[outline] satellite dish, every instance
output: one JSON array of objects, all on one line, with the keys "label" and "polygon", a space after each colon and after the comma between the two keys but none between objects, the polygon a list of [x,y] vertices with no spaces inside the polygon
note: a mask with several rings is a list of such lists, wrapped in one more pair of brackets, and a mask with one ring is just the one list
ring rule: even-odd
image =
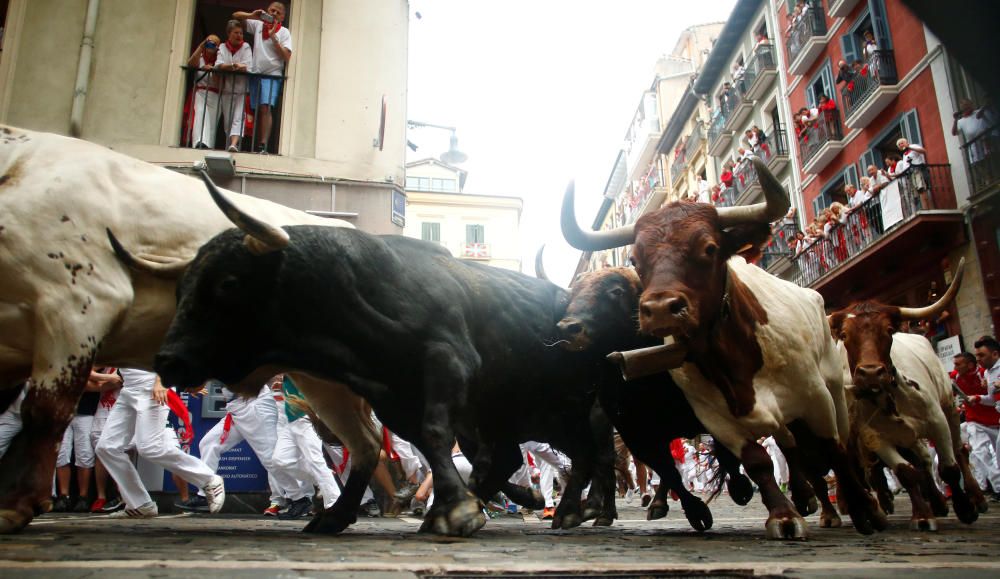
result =
[{"label": "satellite dish", "polygon": [[450,143],[449,150],[440,156],[440,160],[445,163],[451,165],[455,165],[463,163],[468,159],[468,155],[457,149],[457,138],[453,133],[450,138]]}]

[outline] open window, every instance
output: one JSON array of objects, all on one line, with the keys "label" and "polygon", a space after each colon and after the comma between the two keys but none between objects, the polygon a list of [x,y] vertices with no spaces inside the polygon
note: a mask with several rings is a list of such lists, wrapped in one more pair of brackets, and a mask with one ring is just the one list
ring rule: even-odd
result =
[{"label": "open window", "polygon": [[[281,134],[281,114],[285,84],[284,73],[277,75],[263,75],[252,72],[207,72],[196,67],[186,67],[184,108],[180,130],[180,146],[208,149],[225,150],[230,146],[230,136],[235,135],[238,141],[237,150],[244,152],[259,152],[266,141],[266,153],[277,153]],[[227,41],[227,25],[235,12],[248,12],[267,7],[270,3],[257,0],[196,0],[189,51],[185,56],[186,60],[210,34],[218,37],[221,44]],[[251,105],[250,93],[260,81],[273,81],[276,85],[276,103],[270,107],[271,129],[266,139],[260,131],[261,107]],[[294,7],[290,0],[283,0],[286,10],[283,26],[287,27]],[[244,28],[243,40],[255,51],[254,36]]]},{"label": "open window", "polygon": [[873,140],[870,148],[861,156],[860,163],[862,170],[867,170],[868,165],[874,165],[880,169],[885,169],[886,160],[894,156],[898,158],[899,152],[896,143],[899,138],[906,138],[909,143],[922,144],[922,138],[916,109],[912,109],[899,117],[896,121],[891,123]]}]

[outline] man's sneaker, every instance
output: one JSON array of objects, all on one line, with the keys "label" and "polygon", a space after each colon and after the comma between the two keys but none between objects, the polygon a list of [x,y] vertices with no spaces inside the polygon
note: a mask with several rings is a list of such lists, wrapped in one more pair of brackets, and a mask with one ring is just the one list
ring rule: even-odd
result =
[{"label": "man's sneaker", "polygon": [[381,511],[376,501],[374,500],[370,500],[359,507],[359,514],[371,518],[377,518],[381,516]]},{"label": "man's sneaker", "polygon": [[209,504],[207,498],[199,495],[194,495],[184,502],[174,503],[174,506],[182,510],[200,512],[209,512]]},{"label": "man's sneaker", "polygon": [[403,503],[407,503],[412,499],[419,487],[419,485],[412,483],[407,483],[397,490],[393,495],[396,501]]},{"label": "man's sneaker", "polygon": [[89,503],[85,497],[79,497],[72,509],[72,512],[79,513],[85,513],[89,512]]},{"label": "man's sneaker", "polygon": [[637,489],[633,488],[629,488],[626,492],[625,496],[625,500],[626,504],[631,504],[634,500],[636,492],[637,494]]},{"label": "man's sneaker", "polygon": [[111,513],[119,511],[125,508],[125,504],[121,500],[120,498],[114,498],[106,503],[100,510],[101,513]]},{"label": "man's sneaker", "polygon": [[203,488],[207,502],[209,512],[214,514],[219,512],[222,508],[225,501],[225,492],[223,478],[215,474],[208,483]]},{"label": "man's sneaker", "polygon": [[263,515],[265,516],[278,517],[281,507],[278,503],[272,503],[263,511]]},{"label": "man's sneaker", "polygon": [[91,504],[90,509],[90,513],[95,513],[100,512],[107,502],[106,499],[98,498]]},{"label": "man's sneaker", "polygon": [[268,153],[267,144],[265,143],[260,143],[257,147],[256,152],[259,154],[270,154]]},{"label": "man's sneaker", "polygon": [[63,495],[56,498],[52,505],[52,512],[68,512],[70,509],[70,501],[69,496]]},{"label": "man's sneaker", "polygon": [[555,512],[555,507],[545,507],[543,511],[541,516],[541,520],[553,520]]},{"label": "man's sneaker", "polygon": [[133,509],[126,508],[108,515],[108,518],[121,519],[128,518],[143,519],[156,517],[158,514],[158,510],[157,505],[151,501],[137,508]]},{"label": "man's sneaker", "polygon": [[307,516],[312,506],[312,497],[304,497],[291,502],[288,508],[285,512],[279,514],[278,518],[283,520],[296,519]]}]

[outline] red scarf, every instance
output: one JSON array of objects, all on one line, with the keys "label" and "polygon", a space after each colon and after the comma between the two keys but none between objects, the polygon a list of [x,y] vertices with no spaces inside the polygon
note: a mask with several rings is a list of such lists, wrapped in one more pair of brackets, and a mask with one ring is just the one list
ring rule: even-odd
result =
[{"label": "red scarf", "polygon": [[225,44],[229,50],[232,56],[235,57],[237,53],[245,43],[241,41],[239,45],[232,45],[228,38]]},{"label": "red scarf", "polygon": [[[270,25],[265,22],[262,29],[262,36],[264,40],[268,40],[272,34],[272,32],[270,29]],[[273,34],[277,34],[280,30],[282,26],[280,22],[276,22],[274,27]]]},{"label": "red scarf", "polygon": [[203,51],[202,56],[207,66],[208,65],[214,65],[217,59],[218,55],[218,49],[216,49],[211,55],[207,49]]}]

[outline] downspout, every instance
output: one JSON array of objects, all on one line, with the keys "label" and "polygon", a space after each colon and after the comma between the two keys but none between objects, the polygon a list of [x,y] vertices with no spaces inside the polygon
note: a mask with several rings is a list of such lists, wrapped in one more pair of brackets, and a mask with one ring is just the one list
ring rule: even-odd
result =
[{"label": "downspout", "polygon": [[88,4],[84,32],[82,39],[77,75],[73,98],[70,122],[70,134],[74,137],[80,137],[82,133],[82,126],[86,97],[88,90],[93,48],[100,0],[88,0]]}]

